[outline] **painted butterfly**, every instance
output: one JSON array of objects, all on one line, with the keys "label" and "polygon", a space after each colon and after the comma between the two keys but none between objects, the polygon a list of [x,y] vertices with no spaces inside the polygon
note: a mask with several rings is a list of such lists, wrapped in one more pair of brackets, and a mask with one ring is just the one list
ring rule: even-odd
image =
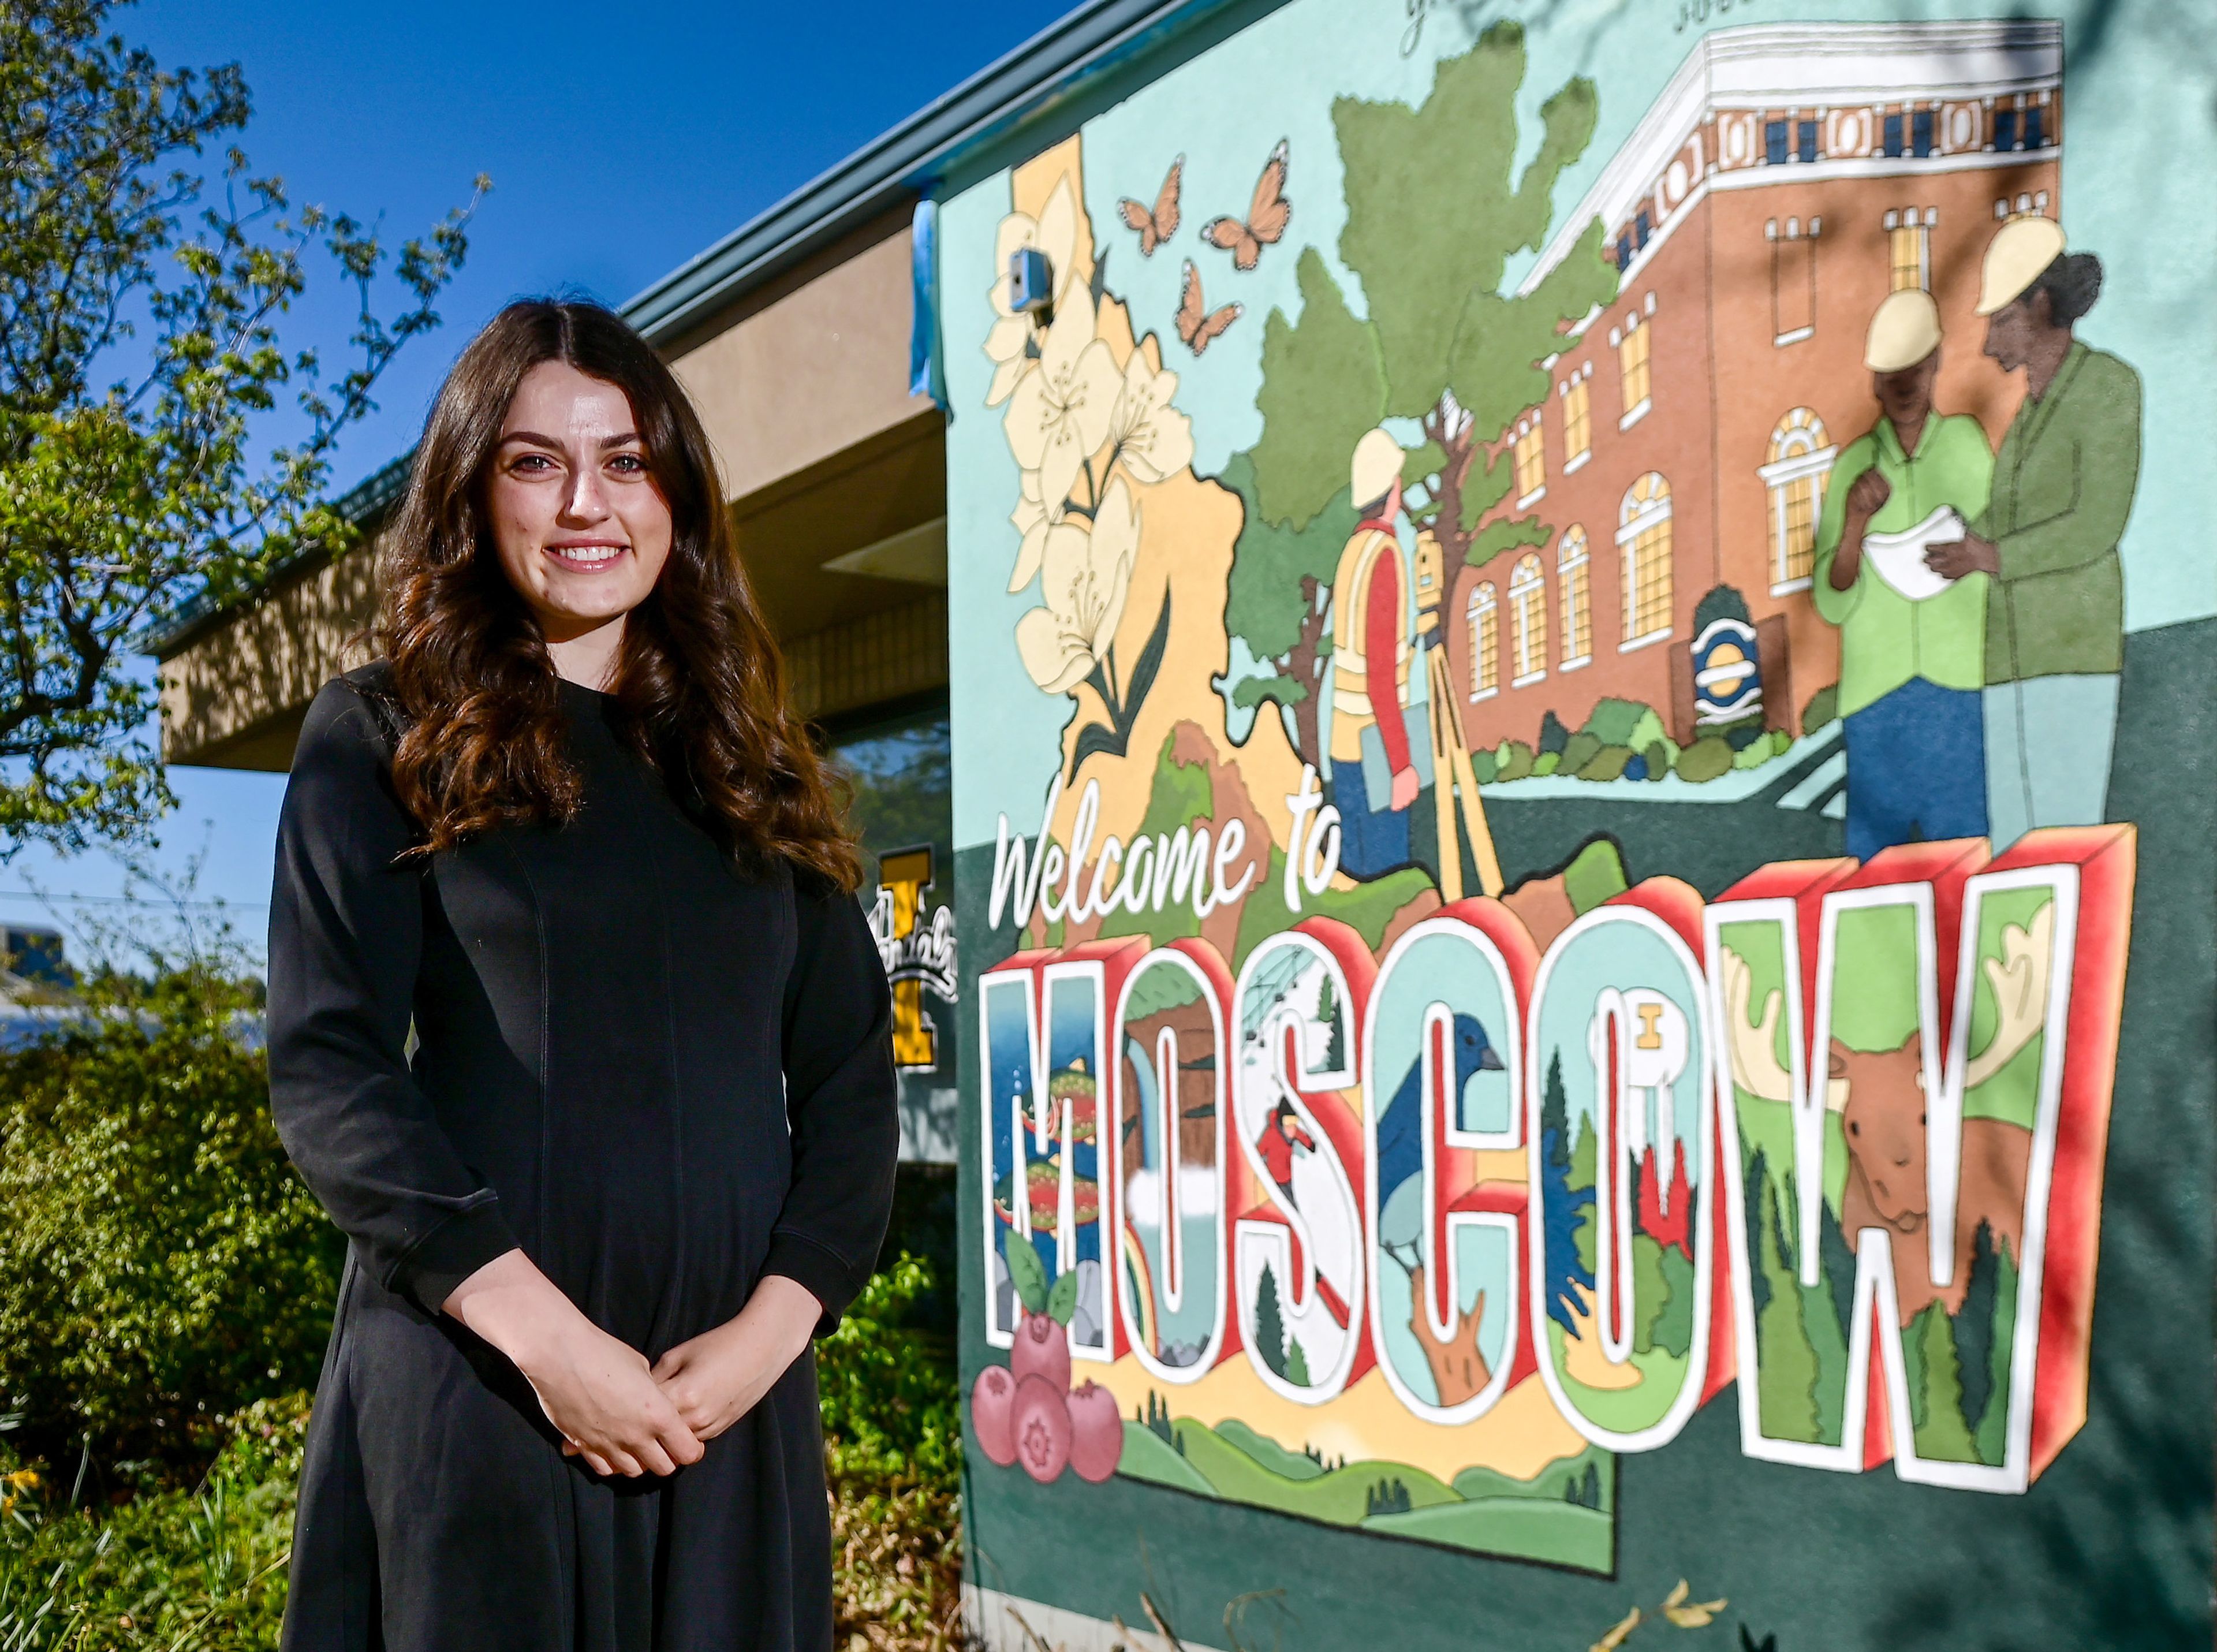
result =
[{"label": "painted butterfly", "polygon": [[1152,210],[1131,197],[1120,199],[1119,210],[1127,226],[1139,234],[1141,256],[1148,257],[1176,232],[1181,221],[1180,191],[1184,157],[1181,154],[1173,160]]},{"label": "painted butterfly", "polygon": [[1205,350],[1211,340],[1225,331],[1242,312],[1243,306],[1233,302],[1210,312],[1205,307],[1200,279],[1193,263],[1189,259],[1183,266],[1182,300],[1175,319],[1179,337],[1198,357]]},{"label": "painted butterfly", "polygon": [[1245,221],[1226,215],[1211,220],[1202,229],[1203,238],[1214,246],[1232,252],[1235,268],[1244,272],[1255,269],[1264,246],[1279,242],[1290,218],[1291,206],[1283,193],[1288,168],[1288,143],[1281,139],[1270,152],[1257,183]]}]

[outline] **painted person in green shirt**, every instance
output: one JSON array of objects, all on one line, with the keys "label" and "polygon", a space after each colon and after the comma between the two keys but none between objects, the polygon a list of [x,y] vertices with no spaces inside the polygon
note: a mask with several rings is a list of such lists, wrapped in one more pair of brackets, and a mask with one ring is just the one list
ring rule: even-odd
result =
[{"label": "painted person in green shirt", "polygon": [[1847,766],[1846,852],[1863,861],[1893,844],[1986,835],[1987,818],[1982,703],[1988,579],[1982,573],[1942,582],[1917,559],[1924,538],[1955,535],[1986,507],[1994,458],[1974,418],[1936,415],[1932,400],[1942,339],[1938,308],[1928,293],[1912,289],[1891,294],[1874,314],[1865,352],[1881,416],[1870,431],[1848,446],[1832,471],[1817,537],[1812,592],[1819,615],[1842,630],[1839,700]]},{"label": "painted person in green shirt", "polygon": [[2061,226],[2045,216],[2020,215],[1998,229],[1985,259],[1979,311],[1989,318],[1985,352],[2009,372],[2025,371],[2027,396],[2001,442],[1991,502],[1961,545],[1935,547],[1927,555],[1936,570],[1956,578],[1983,571],[1995,580],[1988,613],[1984,702],[1992,838],[1998,850],[2035,826],[2097,824],[2104,818],[2122,658],[2122,577],[2119,548],[2136,489],[2140,459],[2141,383],[2129,364],[2074,339],[2072,325],[2090,309],[2101,289],[2102,265],[2091,254],[2066,252]]}]

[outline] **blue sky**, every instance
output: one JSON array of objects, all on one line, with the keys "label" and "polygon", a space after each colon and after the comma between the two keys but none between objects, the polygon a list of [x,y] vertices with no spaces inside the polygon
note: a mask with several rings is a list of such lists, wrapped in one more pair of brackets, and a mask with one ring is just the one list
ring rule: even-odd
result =
[{"label": "blue sky", "polygon": [[[992,8],[853,3],[833,8],[671,3],[633,10],[548,0],[530,8],[402,0],[372,8],[302,7],[294,0],[151,0],[116,12],[113,25],[170,67],[239,61],[253,93],[254,121],[239,141],[258,173],[282,176],[296,200],[381,220],[395,243],[466,201],[479,171],[495,184],[472,222],[468,263],[440,306],[446,326],[406,350],[382,384],[380,410],[341,447],[332,480],[342,490],[410,446],[447,364],[478,325],[512,296],[569,286],[618,304],[1045,26],[1067,8],[1058,0],[1010,0]],[[259,944],[282,777],[177,768],[170,775],[181,807],[164,824],[154,861],[175,875],[190,854],[206,851],[195,893],[233,903],[238,928]],[[40,906],[25,890],[114,897],[122,888],[122,869],[102,854],[67,861],[28,848],[0,870],[0,916],[37,920]],[[287,343],[316,345],[336,365],[351,326],[345,294],[326,279],[293,311]]]}]

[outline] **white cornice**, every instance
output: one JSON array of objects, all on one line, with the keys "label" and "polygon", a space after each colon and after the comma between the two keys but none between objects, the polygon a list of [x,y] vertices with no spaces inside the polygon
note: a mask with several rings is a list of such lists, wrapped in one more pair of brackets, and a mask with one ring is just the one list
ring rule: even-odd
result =
[{"label": "white cornice", "polygon": [[[1979,22],[1752,25],[1714,31],[1698,42],[1575,208],[1564,220],[1518,290],[1528,294],[1565,257],[1594,218],[1612,234],[1640,201],[1656,194],[1658,182],[1713,112],[1864,106],[1906,101],[1959,101],[2055,87],[2062,71],[2061,25],[2051,19]],[[1646,253],[1701,195],[1703,183],[1724,183],[1726,175],[1707,176],[1717,158],[1707,155],[1683,200],[1657,225]],[[1748,183],[1782,181],[1775,169],[1745,168]],[[1819,176],[1819,164],[1787,176]],[[1624,275],[1629,280],[1646,260],[1643,256]],[[1960,155],[1945,157],[1942,164],[1970,160]]]}]

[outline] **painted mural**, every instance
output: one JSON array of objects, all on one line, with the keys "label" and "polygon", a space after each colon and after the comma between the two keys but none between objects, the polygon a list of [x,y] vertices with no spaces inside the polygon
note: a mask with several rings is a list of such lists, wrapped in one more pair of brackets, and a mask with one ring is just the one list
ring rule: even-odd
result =
[{"label": "painted mural", "polygon": [[[1270,107],[1088,126],[976,189],[984,290],[943,296],[949,346],[986,362],[954,409],[954,492],[1004,525],[960,540],[955,662],[991,653],[1004,715],[966,832],[965,944],[976,972],[963,1122],[982,1353],[970,1366],[974,1500],[1075,1486],[1058,1520],[1119,1484],[1205,1505],[1598,1581],[1618,1578],[1628,1527],[1700,1513],[1620,1501],[1629,1463],[1658,1462],[1704,1413],[1729,1419],[1739,1458],[1825,1484],[1887,1475],[1902,1498],[2028,1498],[2087,1425],[2108,1144],[2134,923],[2140,832],[2112,809],[2144,394],[2139,368],[2103,344],[2103,264],[2065,198],[2064,26],[2035,19],[1727,24],[1670,32],[1676,67],[1637,104],[1509,22],[1312,2],[1312,17],[1392,15],[1313,119]],[[1743,1553],[1578,1640],[1708,1627],[1726,1612]]]}]

